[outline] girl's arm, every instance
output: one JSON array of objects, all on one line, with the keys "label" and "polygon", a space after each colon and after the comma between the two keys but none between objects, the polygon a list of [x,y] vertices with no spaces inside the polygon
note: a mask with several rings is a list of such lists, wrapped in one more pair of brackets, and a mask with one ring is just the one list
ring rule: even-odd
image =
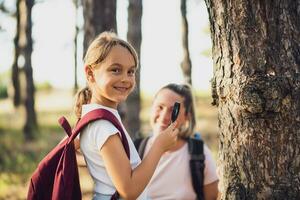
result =
[{"label": "girl's arm", "polygon": [[141,164],[134,169],[131,169],[130,161],[128,159],[118,134],[115,134],[109,137],[102,147],[100,153],[104,161],[108,173],[121,197],[125,199],[136,199],[143,191],[147,185],[151,178],[162,154],[166,151],[173,145],[174,145],[177,138],[178,130],[179,129],[175,129],[175,124],[172,124],[164,131],[160,134],[154,142],[146,157],[143,159]]}]

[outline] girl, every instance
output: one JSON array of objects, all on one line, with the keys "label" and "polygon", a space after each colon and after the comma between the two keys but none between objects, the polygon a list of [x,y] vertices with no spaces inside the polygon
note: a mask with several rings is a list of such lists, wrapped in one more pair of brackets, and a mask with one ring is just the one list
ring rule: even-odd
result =
[{"label": "girl", "polygon": [[[154,141],[153,146],[149,151],[142,163],[133,144],[123,125],[129,145],[130,153],[130,161],[127,157],[119,136],[118,129],[110,122],[106,120],[99,120],[89,124],[80,134],[80,147],[87,164],[87,167],[95,183],[93,200],[99,200],[110,199],[115,192],[117,190],[122,199],[147,199],[147,195],[145,189],[152,176],[162,154],[174,145],[176,141],[178,131],[176,127],[176,122],[171,124],[166,130],[162,131],[159,137]],[[84,68],[88,86],[78,93],[77,98],[75,111],[78,118],[95,109],[101,108],[109,111],[114,114],[122,125],[117,109],[118,104],[125,100],[135,87],[135,75],[138,64],[138,58],[136,52],[130,44],[116,37],[115,33],[105,32],[97,37],[90,45],[84,58],[85,64]]]}]

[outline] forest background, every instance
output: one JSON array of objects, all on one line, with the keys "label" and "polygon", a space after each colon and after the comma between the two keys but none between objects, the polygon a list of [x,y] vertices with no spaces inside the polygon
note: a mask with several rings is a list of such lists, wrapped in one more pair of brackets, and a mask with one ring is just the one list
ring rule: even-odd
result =
[{"label": "forest background", "polygon": [[[0,102],[0,168],[0,194],[2,199],[25,199],[28,179],[40,159],[62,138],[63,134],[57,123],[58,116],[64,115],[74,123],[72,111],[74,93],[84,85],[81,58],[91,40],[99,33],[106,30],[117,30],[121,37],[129,41],[136,49],[141,59],[140,71],[136,74],[137,88],[120,107],[120,112],[125,114],[124,123],[132,138],[149,132],[149,109],[154,92],[163,85],[170,82],[191,83],[196,94],[197,120],[197,129],[213,152],[217,161],[220,178],[219,187],[222,199],[300,199],[300,39],[300,0],[270,1],[240,0],[199,0],[143,0],[85,0],[79,1],[59,0],[0,0],[1,67],[0,92],[2,98]],[[84,195],[89,196],[92,190],[83,167],[81,171]]]},{"label": "forest background", "polygon": [[[33,83],[35,88],[34,97],[34,109],[37,121],[37,128],[33,128],[33,136],[27,137],[25,132],[27,109],[23,104],[28,94],[28,80],[24,68],[27,62],[22,54],[16,56],[15,43],[17,32],[22,33],[22,28],[18,28],[18,19],[25,20],[16,13],[24,9],[25,1],[21,0],[12,1],[2,0],[0,15],[0,104],[0,132],[1,136],[0,145],[0,199],[25,199],[28,186],[28,179],[38,163],[55,144],[62,138],[64,133],[57,123],[57,119],[64,114],[74,124],[74,116],[72,110],[74,99],[74,91],[85,85],[83,71],[82,57],[84,49],[84,15],[81,1],[63,0],[43,0],[32,2],[32,50],[31,61]],[[140,72],[140,97],[141,101],[139,133],[146,135],[150,132],[149,121],[149,115],[152,98],[156,91],[165,84],[172,82],[181,83],[186,81],[180,64],[184,59],[184,53],[182,19],[181,1],[168,0],[162,1],[144,0],[141,27],[142,38],[140,48],[141,67]],[[208,16],[204,1],[191,0],[187,2],[186,17],[189,25],[188,40],[192,83],[197,103],[197,130],[201,133],[204,140],[213,151],[215,158],[217,158],[217,109],[211,105],[210,79],[213,73]],[[128,0],[118,0],[116,7],[116,17],[118,34],[121,38],[126,39],[128,28]],[[92,183],[85,168],[80,168],[80,172],[82,189],[85,199],[89,199],[92,191]],[[18,65],[20,85],[20,103],[16,105],[12,75],[14,65]],[[22,37],[27,37],[20,35],[18,43],[22,45]],[[17,9],[18,4],[21,9]]]}]

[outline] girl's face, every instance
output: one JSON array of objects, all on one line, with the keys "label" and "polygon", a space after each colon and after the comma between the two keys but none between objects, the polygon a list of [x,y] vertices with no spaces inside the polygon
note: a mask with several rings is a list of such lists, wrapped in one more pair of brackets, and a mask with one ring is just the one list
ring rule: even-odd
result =
[{"label": "girl's face", "polygon": [[158,92],[153,102],[152,107],[150,121],[153,131],[154,135],[158,134],[169,126],[171,122],[171,115],[174,103],[179,101],[180,105],[180,111],[177,118],[178,126],[179,127],[183,125],[187,119],[187,116],[185,115],[184,98],[178,94],[169,89],[165,88]]},{"label": "girl's face", "polygon": [[135,76],[136,68],[134,58],[130,52],[126,48],[119,45],[115,45],[111,50],[103,62],[99,63],[94,69],[89,69],[88,65],[86,68],[87,81],[88,80],[92,90],[92,96],[91,103],[98,103],[105,106],[116,108],[119,103],[126,100],[127,96],[131,93],[135,86]]}]

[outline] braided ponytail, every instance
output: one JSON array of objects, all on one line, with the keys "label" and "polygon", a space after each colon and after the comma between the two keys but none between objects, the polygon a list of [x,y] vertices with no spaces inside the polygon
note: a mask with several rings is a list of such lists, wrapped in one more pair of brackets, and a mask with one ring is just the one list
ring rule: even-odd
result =
[{"label": "braided ponytail", "polygon": [[79,120],[80,117],[81,119],[82,105],[90,103],[92,95],[92,93],[90,89],[88,88],[90,87],[86,87],[82,89],[77,93],[76,97],[74,110],[75,114]]}]

